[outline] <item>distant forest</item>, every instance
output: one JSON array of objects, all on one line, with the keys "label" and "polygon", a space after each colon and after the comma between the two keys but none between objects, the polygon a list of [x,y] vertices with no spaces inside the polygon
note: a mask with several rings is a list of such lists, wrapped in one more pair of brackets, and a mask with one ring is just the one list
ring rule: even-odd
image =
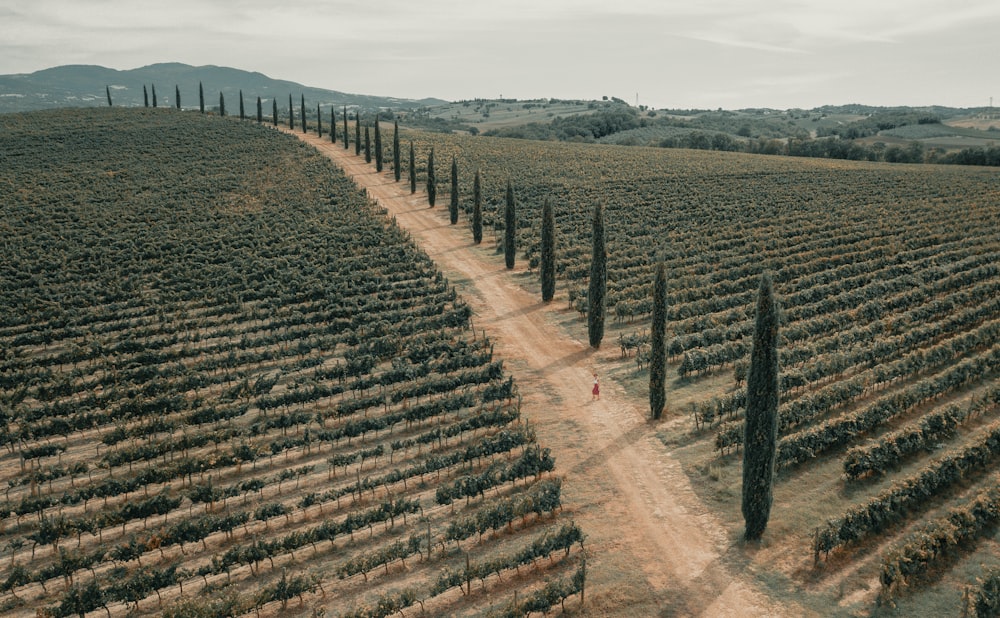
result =
[{"label": "distant forest", "polygon": [[[596,105],[592,113],[555,118],[547,122],[537,122],[488,130],[483,135],[539,140],[598,142],[669,148],[682,148],[821,158],[906,163],[934,163],[987,166],[1000,166],[1000,146],[992,145],[949,150],[925,144],[917,138],[934,135],[926,129],[942,125],[942,118],[933,114],[910,110],[878,112],[856,121],[833,127],[820,126],[811,132],[800,125],[779,117],[749,116],[724,111],[695,113],[688,117],[680,117],[674,112],[664,115],[619,103]],[[892,131],[895,136],[908,135],[906,128],[915,137],[904,144],[873,141],[882,131]],[[999,130],[991,126],[990,133]]]}]

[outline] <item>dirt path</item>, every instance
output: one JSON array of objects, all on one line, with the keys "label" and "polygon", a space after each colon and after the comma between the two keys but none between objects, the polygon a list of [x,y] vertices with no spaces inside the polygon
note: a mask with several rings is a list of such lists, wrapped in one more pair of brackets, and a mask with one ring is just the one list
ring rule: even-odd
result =
[{"label": "dirt path", "polygon": [[602,379],[601,400],[591,401],[592,372],[618,348],[594,352],[585,342],[567,337],[555,323],[567,306],[564,297],[546,305],[522,287],[524,264],[512,274],[490,247],[473,245],[466,221],[449,226],[446,205],[429,208],[423,190],[411,195],[406,182],[395,183],[391,172],[377,173],[374,166],[337,143],[293,132],[336,162],[405,228],[451,280],[475,310],[474,326],[485,330],[516,379],[527,416],[536,425],[540,444],[553,449],[558,471],[565,475],[564,494],[567,507],[586,533],[589,552],[587,615],[614,616],[773,616],[787,613],[758,591],[736,565],[747,560],[732,548],[731,536],[697,499],[684,472],[655,436],[656,427],[645,420],[648,410],[636,406],[615,383]]}]

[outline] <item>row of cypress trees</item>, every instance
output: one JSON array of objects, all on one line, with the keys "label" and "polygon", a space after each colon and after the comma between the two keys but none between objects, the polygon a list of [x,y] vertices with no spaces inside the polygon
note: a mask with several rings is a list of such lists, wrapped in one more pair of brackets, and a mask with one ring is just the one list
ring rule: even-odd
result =
[{"label": "row of cypress trees", "polygon": [[[766,529],[772,504],[778,427],[778,307],[770,275],[766,272],[762,275],[756,303],[756,312],[750,367],[747,380],[742,497],[741,507],[745,525],[744,537],[748,542],[760,539]],[[666,360],[667,280],[665,264],[660,260],[654,269],[649,398],[651,419],[659,420],[666,406]],[[599,348],[604,335],[607,282],[607,253],[604,208],[599,202],[594,208],[592,220],[592,255],[588,294],[588,336],[591,347]],[[556,232],[554,210],[550,200],[545,198],[542,208],[540,264],[542,302],[552,301],[555,290],[555,250]],[[513,182],[508,178],[505,194],[503,249],[506,269],[513,269],[515,264],[517,219]],[[474,244],[482,242],[482,203],[481,174],[477,168],[474,178],[472,227]],[[458,218],[458,161],[452,156],[449,222],[456,225]],[[433,147],[428,154],[426,188],[430,207],[434,207],[437,196]],[[398,122],[396,121],[393,145],[395,179],[399,181],[401,172]],[[416,192],[416,172],[412,140],[409,149],[409,178],[411,194]],[[378,120],[375,121],[376,163],[379,172],[382,153]],[[366,150],[366,161],[372,161]]]}]

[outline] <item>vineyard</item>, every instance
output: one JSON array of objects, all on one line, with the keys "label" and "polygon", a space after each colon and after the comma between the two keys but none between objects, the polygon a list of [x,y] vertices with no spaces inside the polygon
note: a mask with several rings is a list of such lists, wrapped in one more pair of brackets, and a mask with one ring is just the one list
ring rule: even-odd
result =
[{"label": "vineyard", "polygon": [[[585,592],[584,530],[565,513],[553,454],[522,415],[522,394],[454,286],[377,205],[312,149],[259,124],[164,110],[93,110],[10,116],[0,119],[4,207],[2,418],[3,517],[0,603],[11,613],[216,615],[319,611],[336,616],[519,615],[580,606]],[[502,253],[505,191],[510,181],[517,203],[517,273],[509,275],[536,293],[542,203],[550,199],[555,211],[559,325],[579,339],[587,307],[592,211],[600,202],[607,222],[609,332],[599,353],[600,367],[641,410],[646,397],[653,270],[662,261],[667,272],[669,372],[665,421],[638,429],[659,439],[659,462],[677,459],[705,507],[730,531],[725,567],[801,614],[950,615],[995,606],[1000,514],[1000,177],[992,170],[805,160],[736,154],[535,142],[419,132],[402,128],[400,153],[375,153],[388,184],[400,160],[400,195],[427,185],[430,152],[435,153],[438,205],[451,199],[447,164],[455,160],[461,219],[449,232],[471,238],[474,175],[481,174],[486,253]],[[770,272],[781,309],[778,473],[771,522],[759,548],[738,541],[741,446],[753,298],[763,271]],[[337,148],[369,162],[346,118]],[[705,581],[698,597],[674,606],[690,609],[717,597]]]},{"label": "vineyard", "polygon": [[[674,420],[659,429],[664,448],[678,453],[705,501],[737,528],[745,379],[750,348],[752,300],[762,271],[772,272],[782,311],[780,433],[775,513],[758,560],[789,579],[774,593],[786,595],[788,586],[811,593],[818,609],[834,602],[845,614],[895,606],[905,615],[941,615],[963,606],[961,590],[973,590],[987,567],[1000,567],[995,536],[1000,510],[995,489],[1000,461],[1000,264],[1000,177],[994,171],[819,161],[701,152],[670,152],[412,133],[403,134],[421,154],[433,148],[439,160],[457,158],[462,208],[470,214],[473,174],[481,172],[484,200],[483,216],[497,252],[501,252],[505,182],[513,180],[518,203],[518,259],[537,269],[542,205],[548,199],[556,207],[558,287],[571,310],[586,314],[591,210],[601,202],[608,222],[608,312],[616,321],[606,362],[641,402],[645,395],[654,264],[663,260],[668,274],[668,353],[673,376],[666,404]],[[524,283],[537,291],[537,272]]]},{"label": "vineyard", "polygon": [[4,615],[277,615],[292,611],[314,616],[465,615],[518,616],[581,604],[586,580],[585,532],[563,513],[562,483],[553,456],[523,418],[518,387],[484,331],[471,328],[471,309],[425,254],[330,162],[296,140],[258,124],[170,110],[91,109],[8,115],[0,118],[3,241],[0,382],[0,549],[0,606]]}]

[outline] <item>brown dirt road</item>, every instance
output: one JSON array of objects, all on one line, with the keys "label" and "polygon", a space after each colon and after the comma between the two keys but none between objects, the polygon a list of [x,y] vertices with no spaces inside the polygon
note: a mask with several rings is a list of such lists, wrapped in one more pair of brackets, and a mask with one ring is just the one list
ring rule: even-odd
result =
[{"label": "brown dirt road", "polygon": [[391,215],[429,255],[474,309],[474,325],[490,336],[515,379],[524,401],[524,413],[536,426],[540,445],[551,448],[564,481],[565,504],[587,535],[588,558],[587,616],[767,616],[800,614],[774,602],[758,589],[758,584],[737,565],[751,562],[711,512],[700,503],[679,463],[655,436],[656,426],[647,421],[648,410],[629,399],[618,385],[604,377],[599,401],[591,401],[592,371],[619,353],[615,345],[596,352],[584,342],[568,336],[556,323],[567,310],[564,297],[547,304],[525,288],[524,264],[513,272],[505,270],[502,258],[484,246],[473,245],[466,221],[449,226],[446,204],[429,209],[423,190],[411,195],[406,181],[395,183],[390,170],[380,174],[353,151],[310,134],[292,133],[328,156]]}]

